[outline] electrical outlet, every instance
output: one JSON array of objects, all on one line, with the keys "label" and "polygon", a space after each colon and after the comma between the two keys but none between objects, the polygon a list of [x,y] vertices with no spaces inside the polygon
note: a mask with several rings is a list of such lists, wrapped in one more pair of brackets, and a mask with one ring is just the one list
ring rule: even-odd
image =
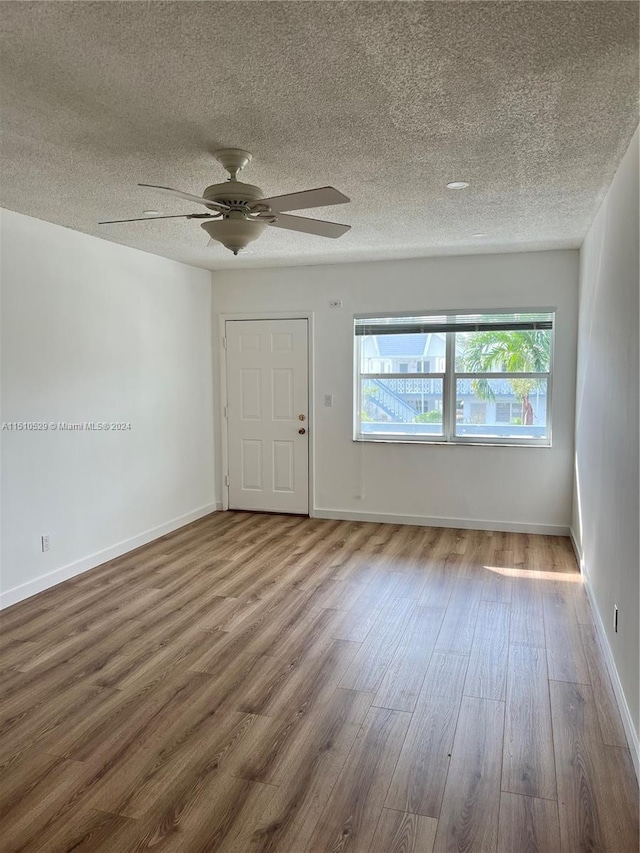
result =
[{"label": "electrical outlet", "polygon": [[340,299],[333,299],[329,301],[329,307],[332,308],[342,308],[342,300]]},{"label": "electrical outlet", "polygon": [[614,632],[617,633],[618,631],[618,606],[614,604],[614,617],[613,624]]},{"label": "electrical outlet", "polygon": [[327,407],[332,407],[333,405],[333,395],[331,394],[325,394],[324,397],[324,406]]},{"label": "electrical outlet", "polygon": [[50,550],[50,534],[46,534],[41,536],[41,549],[43,553]]}]

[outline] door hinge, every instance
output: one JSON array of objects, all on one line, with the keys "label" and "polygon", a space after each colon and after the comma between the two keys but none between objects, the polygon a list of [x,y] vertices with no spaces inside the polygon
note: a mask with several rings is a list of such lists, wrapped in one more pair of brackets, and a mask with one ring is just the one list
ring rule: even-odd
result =
[{"label": "door hinge", "polygon": [[226,474],[225,477],[225,485],[228,486],[230,485],[230,478],[229,474]]},{"label": "door hinge", "polygon": [[227,338],[225,335],[222,340],[223,347],[226,351],[227,347]]},{"label": "door hinge", "polygon": [[224,418],[227,419],[228,419],[229,415],[229,409],[228,405],[225,405],[224,408]]}]

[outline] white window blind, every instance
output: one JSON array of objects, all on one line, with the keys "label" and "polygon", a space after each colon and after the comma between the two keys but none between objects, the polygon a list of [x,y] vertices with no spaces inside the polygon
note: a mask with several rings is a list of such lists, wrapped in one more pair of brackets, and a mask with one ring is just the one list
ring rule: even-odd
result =
[{"label": "white window blind", "polygon": [[509,331],[548,330],[553,328],[553,312],[512,314],[471,314],[437,315],[418,317],[355,318],[355,336],[374,335],[421,334],[455,332]]}]

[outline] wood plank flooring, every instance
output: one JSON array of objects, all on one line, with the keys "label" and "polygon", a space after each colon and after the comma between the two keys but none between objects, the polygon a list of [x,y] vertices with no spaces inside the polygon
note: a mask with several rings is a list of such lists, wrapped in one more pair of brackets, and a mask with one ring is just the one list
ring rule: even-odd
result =
[{"label": "wood plank flooring", "polygon": [[638,788],[616,703],[569,541],[563,538],[362,523],[231,512],[217,513],[0,613],[0,848],[3,853],[168,853],[579,853],[638,853]]}]

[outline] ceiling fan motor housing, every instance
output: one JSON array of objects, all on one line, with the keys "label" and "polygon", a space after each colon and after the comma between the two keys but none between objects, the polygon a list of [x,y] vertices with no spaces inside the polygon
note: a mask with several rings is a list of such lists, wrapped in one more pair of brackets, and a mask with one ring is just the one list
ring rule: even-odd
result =
[{"label": "ceiling fan motor housing", "polygon": [[213,201],[222,202],[229,204],[233,207],[236,203],[240,206],[246,202],[253,202],[264,198],[264,193],[259,187],[238,181],[232,180],[228,180],[222,183],[212,185],[206,188],[203,193],[203,198]]}]

